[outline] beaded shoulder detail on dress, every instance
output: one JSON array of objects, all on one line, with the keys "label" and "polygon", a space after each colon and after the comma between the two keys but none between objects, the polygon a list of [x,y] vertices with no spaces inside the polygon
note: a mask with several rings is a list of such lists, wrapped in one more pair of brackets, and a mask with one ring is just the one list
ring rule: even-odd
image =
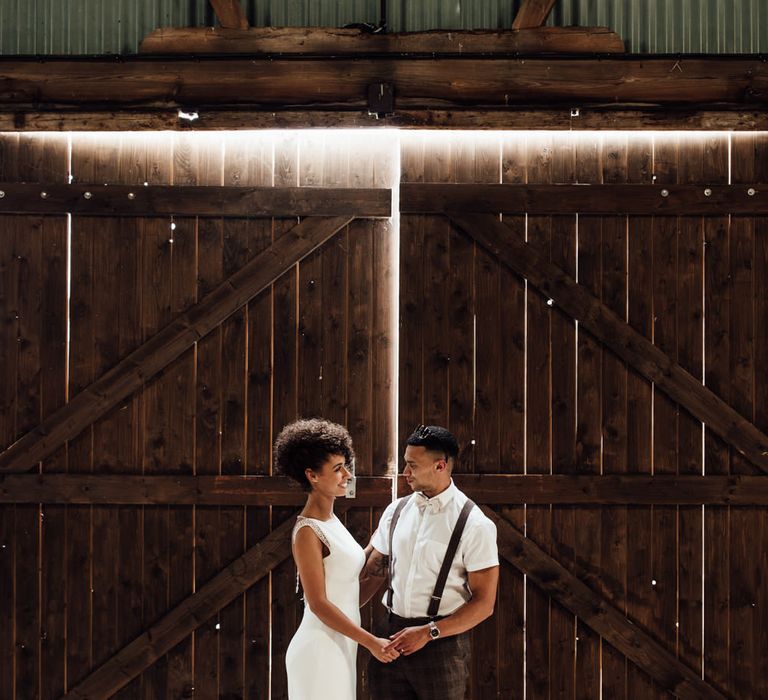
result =
[{"label": "beaded shoulder detail on dress", "polygon": [[294,526],[292,533],[292,541],[295,541],[296,533],[303,527],[310,527],[315,533],[322,543],[330,550],[330,545],[322,529],[316,520],[299,515]]}]

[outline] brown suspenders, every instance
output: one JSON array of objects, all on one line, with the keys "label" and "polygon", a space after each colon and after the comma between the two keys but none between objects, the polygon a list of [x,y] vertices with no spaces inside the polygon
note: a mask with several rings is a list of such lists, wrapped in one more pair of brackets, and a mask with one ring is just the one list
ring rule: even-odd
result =
[{"label": "brown suspenders", "polygon": [[[433,618],[437,616],[448,575],[469,515],[475,504],[468,498],[462,509],[452,532],[430,602],[427,612],[427,617]],[[394,566],[393,545],[394,533],[401,511],[411,496],[407,496],[399,501],[395,509],[390,526],[389,535],[389,584],[387,592],[387,601],[386,606],[391,614],[392,608],[393,592],[392,585]]]}]

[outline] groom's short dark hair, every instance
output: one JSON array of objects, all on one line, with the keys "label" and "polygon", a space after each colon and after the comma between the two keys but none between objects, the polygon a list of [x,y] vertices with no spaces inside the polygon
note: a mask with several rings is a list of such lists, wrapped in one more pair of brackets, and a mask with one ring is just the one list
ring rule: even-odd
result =
[{"label": "groom's short dark hair", "polygon": [[413,446],[421,446],[430,451],[443,453],[447,459],[456,458],[459,452],[459,445],[455,436],[444,427],[432,425],[419,425],[406,440],[406,445]]}]

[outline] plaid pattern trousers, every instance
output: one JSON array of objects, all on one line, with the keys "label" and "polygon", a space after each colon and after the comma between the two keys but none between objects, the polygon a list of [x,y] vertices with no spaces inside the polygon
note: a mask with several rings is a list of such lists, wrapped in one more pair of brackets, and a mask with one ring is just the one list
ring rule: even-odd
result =
[{"label": "plaid pattern trousers", "polygon": [[[371,693],[374,700],[464,700],[469,671],[470,645],[469,632],[458,635],[432,640],[420,650],[408,656],[403,656],[388,664],[384,664],[371,657],[369,663],[368,671]],[[392,615],[376,626],[375,633],[381,637],[387,637],[408,626],[426,624],[430,618],[408,619]]]}]

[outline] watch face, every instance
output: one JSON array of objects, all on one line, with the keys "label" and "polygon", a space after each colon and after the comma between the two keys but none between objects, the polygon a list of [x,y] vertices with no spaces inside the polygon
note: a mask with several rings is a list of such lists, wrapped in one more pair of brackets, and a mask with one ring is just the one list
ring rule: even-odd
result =
[{"label": "watch face", "polygon": [[438,638],[440,636],[440,632],[438,628],[436,627],[431,627],[429,631],[430,636],[434,639]]}]

